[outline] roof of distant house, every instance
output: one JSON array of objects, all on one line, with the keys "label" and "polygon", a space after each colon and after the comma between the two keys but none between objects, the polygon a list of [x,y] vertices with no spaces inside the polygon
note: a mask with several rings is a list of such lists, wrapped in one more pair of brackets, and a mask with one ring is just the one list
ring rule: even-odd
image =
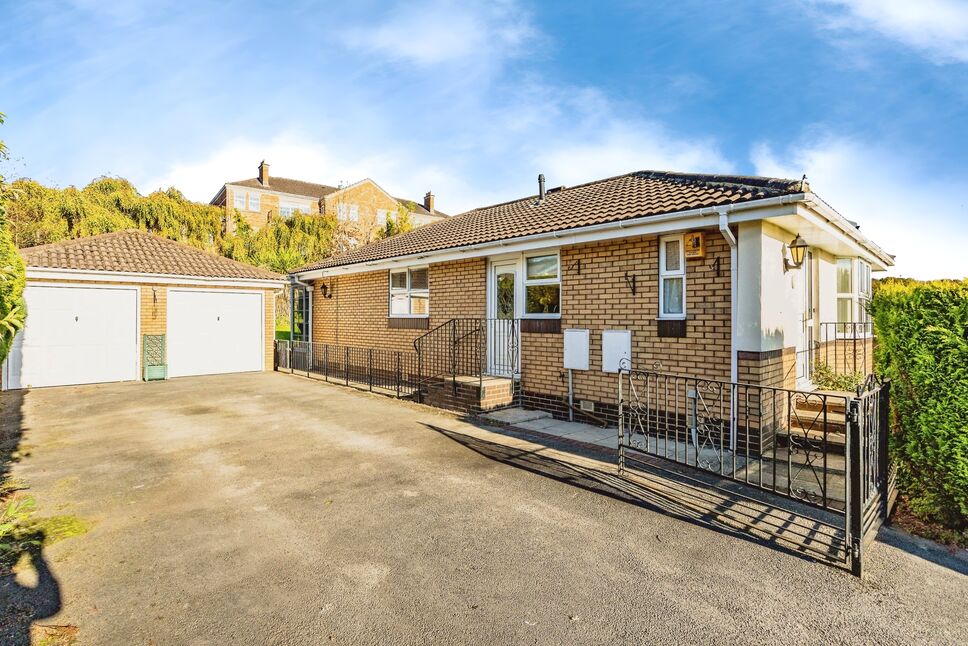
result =
[{"label": "roof of distant house", "polygon": [[120,231],[21,249],[20,252],[28,267],[73,270],[187,276],[193,277],[268,280],[282,280],[283,276],[258,267],[239,262],[137,229]]},{"label": "roof of distant house", "polygon": [[[281,177],[271,176],[267,185],[263,184],[258,177],[229,182],[225,185],[239,186],[308,197],[319,199],[341,190],[346,187],[337,187]],[[438,210],[430,211],[420,202],[406,198],[392,197],[397,201],[410,207],[413,212],[424,215],[440,217],[449,217],[444,213]],[[218,195],[212,200],[214,204],[222,193],[221,189]]]},{"label": "roof of distant house", "polygon": [[316,198],[316,200],[341,189],[336,187],[287,178],[272,176],[267,184],[263,184],[258,178],[253,178],[230,182],[226,183],[230,185],[261,189],[271,191]]},{"label": "roof of distant house", "polygon": [[475,209],[356,249],[346,254],[312,263],[295,271],[300,272],[388,259],[540,234],[700,208],[732,204],[809,191],[805,181],[778,178],[679,173],[659,171],[637,171],[572,187],[562,187],[547,191],[543,200],[534,195],[508,202]]}]

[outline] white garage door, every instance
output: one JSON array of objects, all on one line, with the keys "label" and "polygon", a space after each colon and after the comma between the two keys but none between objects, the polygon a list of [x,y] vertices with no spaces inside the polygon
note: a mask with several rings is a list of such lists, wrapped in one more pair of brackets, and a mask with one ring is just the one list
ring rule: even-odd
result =
[{"label": "white garage door", "polygon": [[263,370],[264,357],[263,296],[261,292],[242,292],[222,290],[196,290],[168,289],[167,306],[168,354],[168,375],[173,377]]},{"label": "white garage door", "polygon": [[138,379],[138,288],[38,286],[29,284],[24,292],[28,314],[27,326],[17,337],[5,365],[5,388],[17,388],[79,384]]}]

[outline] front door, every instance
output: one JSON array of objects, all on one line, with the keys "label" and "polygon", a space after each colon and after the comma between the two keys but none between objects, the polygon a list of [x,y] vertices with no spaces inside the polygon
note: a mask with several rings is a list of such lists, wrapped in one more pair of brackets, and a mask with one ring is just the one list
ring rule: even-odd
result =
[{"label": "front door", "polygon": [[520,300],[518,292],[518,282],[519,263],[514,261],[492,263],[488,286],[489,298],[489,313],[487,325],[488,374],[509,377],[519,373],[519,336]]}]

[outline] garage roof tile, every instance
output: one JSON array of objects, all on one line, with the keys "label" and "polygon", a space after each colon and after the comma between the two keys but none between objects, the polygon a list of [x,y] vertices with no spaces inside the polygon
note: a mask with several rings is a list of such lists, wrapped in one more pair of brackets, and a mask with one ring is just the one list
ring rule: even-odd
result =
[{"label": "garage roof tile", "polygon": [[272,280],[282,280],[282,276],[258,267],[242,263],[140,230],[133,229],[26,248],[19,250],[28,267],[144,274],[154,274],[214,278]]}]

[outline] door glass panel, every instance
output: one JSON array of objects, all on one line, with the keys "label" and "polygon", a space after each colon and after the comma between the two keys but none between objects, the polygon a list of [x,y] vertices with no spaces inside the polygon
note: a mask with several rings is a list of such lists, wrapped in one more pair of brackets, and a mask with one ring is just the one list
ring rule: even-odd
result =
[{"label": "door glass panel", "polygon": [[499,319],[511,319],[515,318],[515,272],[510,271],[506,272],[499,272],[496,276],[496,317]]}]

